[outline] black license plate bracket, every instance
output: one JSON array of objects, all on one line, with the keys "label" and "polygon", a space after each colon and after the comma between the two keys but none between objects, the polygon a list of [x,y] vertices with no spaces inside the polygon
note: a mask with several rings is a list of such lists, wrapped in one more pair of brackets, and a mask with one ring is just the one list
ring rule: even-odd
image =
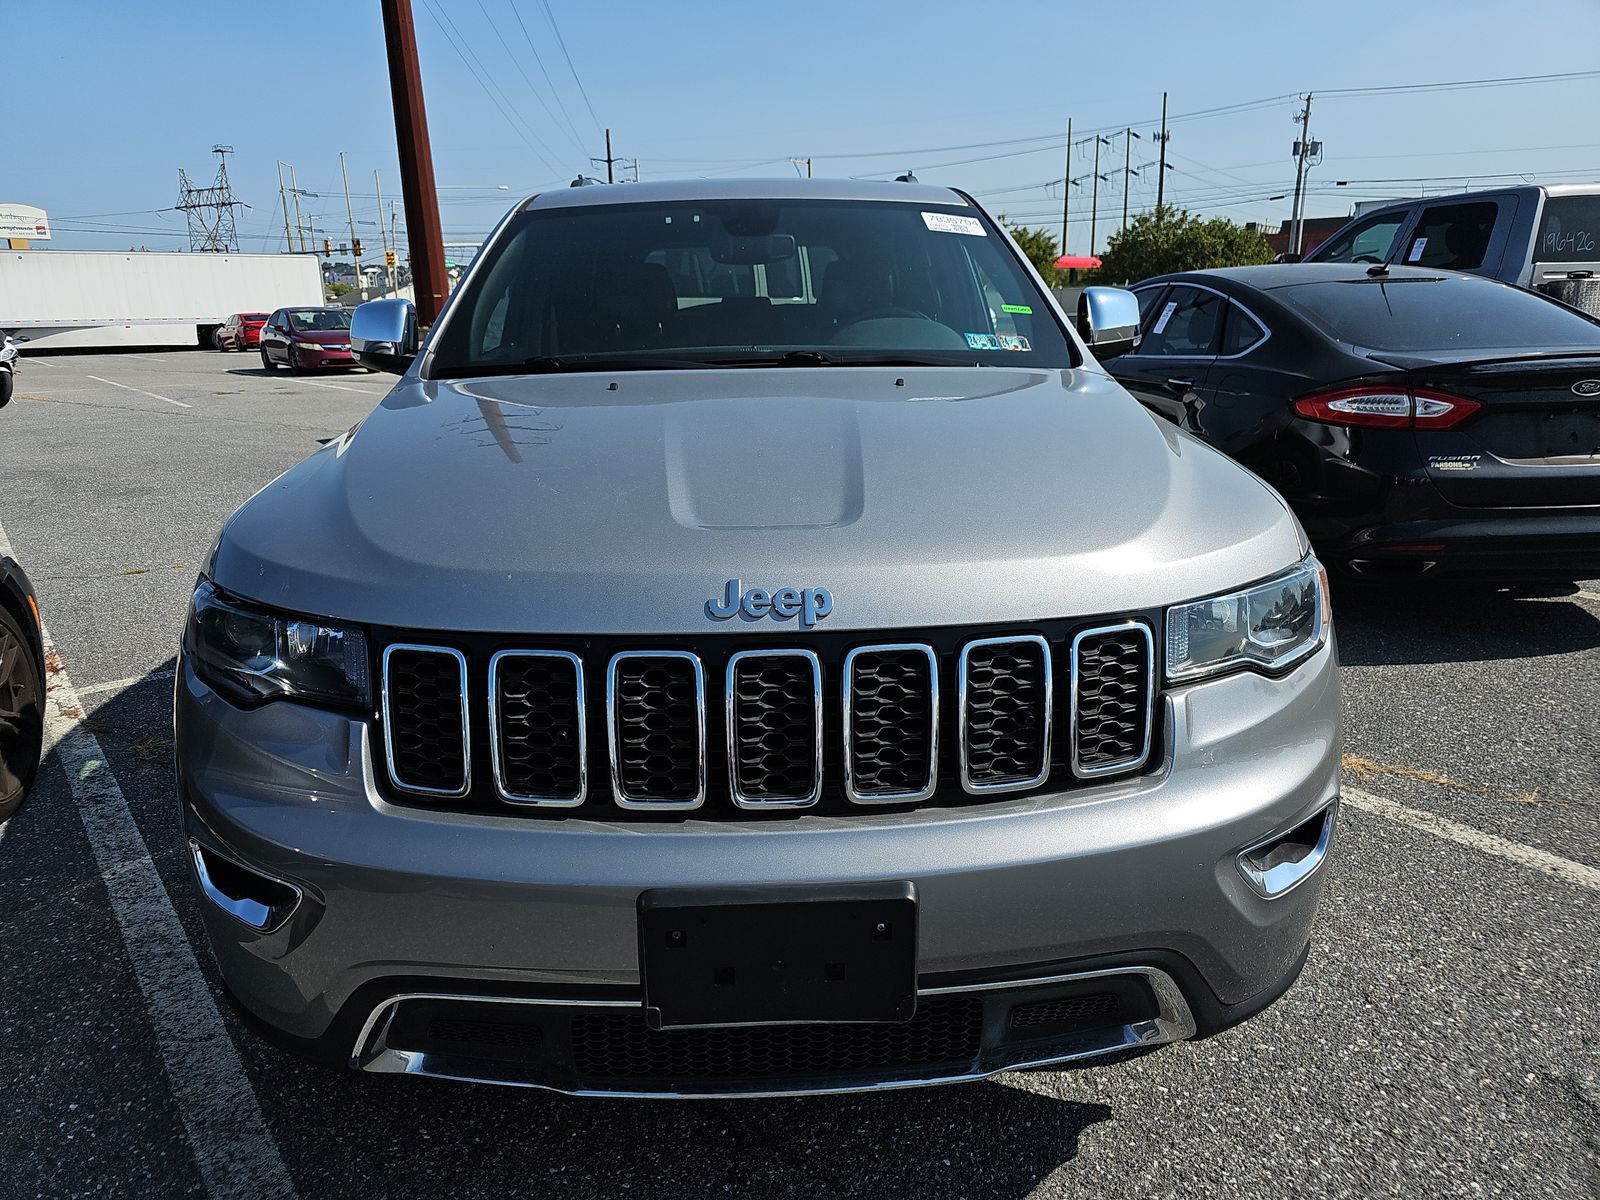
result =
[{"label": "black license plate bracket", "polygon": [[641,894],[638,902],[641,974],[647,1023],[653,1030],[795,1023],[904,1022],[914,1016],[916,999],[916,896],[910,881],[803,888],[652,889]]}]

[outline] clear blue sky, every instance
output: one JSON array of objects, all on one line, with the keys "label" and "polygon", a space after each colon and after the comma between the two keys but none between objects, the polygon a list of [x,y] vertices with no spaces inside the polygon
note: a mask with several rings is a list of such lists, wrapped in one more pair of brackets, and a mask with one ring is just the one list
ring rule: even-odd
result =
[{"label": "clear blue sky", "polygon": [[[979,3],[752,3],[748,0],[547,0],[595,114],[593,118],[539,0],[414,0],[439,185],[448,239],[476,240],[516,194],[564,183],[603,151],[598,126],[610,125],[618,157],[640,159],[645,177],[792,173],[786,156],[814,155],[817,175],[892,175],[911,166],[922,180],[968,187],[993,208],[1059,231],[1064,128],[1134,127],[1133,167],[1152,161],[1162,89],[1171,95],[1169,201],[1273,226],[1288,216],[1292,183],[1293,97],[1231,113],[1182,120],[1185,114],[1299,92],[1591,69],[1600,39],[1600,5],[1593,0],[1534,0],[1514,8],[1484,0],[1361,0],[1343,5]],[[381,26],[377,0],[227,4],[0,0],[0,113],[5,114],[0,200],[40,204],[52,213],[58,248],[186,247],[182,214],[172,213],[181,165],[199,182],[214,175],[213,142],[229,143],[245,250],[284,248],[275,161],[295,163],[306,211],[340,237],[346,225],[337,154],[348,152],[358,220],[376,221],[372,170],[381,169],[386,196],[399,194]],[[1353,199],[1444,190],[1518,171],[1543,181],[1600,179],[1600,80],[1372,97],[1317,96],[1311,134],[1325,143],[1325,162],[1313,171],[1309,214],[1346,214]],[[1122,218],[1122,138],[1101,153],[1100,243]],[[1072,250],[1088,251],[1088,180],[1073,192]],[[491,100],[434,15],[443,14],[498,93]],[[1154,204],[1155,169],[1147,164],[1130,189],[1133,210]],[[1074,152],[1073,175],[1089,173],[1088,145]],[[372,256],[377,228],[358,226]]]}]

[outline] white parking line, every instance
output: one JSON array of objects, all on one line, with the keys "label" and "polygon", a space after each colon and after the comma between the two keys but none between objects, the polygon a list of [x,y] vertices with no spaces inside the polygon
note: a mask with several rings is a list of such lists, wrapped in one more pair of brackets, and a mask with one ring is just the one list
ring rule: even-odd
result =
[{"label": "white parking line", "polygon": [[1424,810],[1415,809],[1360,789],[1343,787],[1340,794],[1343,801],[1358,809],[1417,828],[1443,839],[1545,874],[1560,881],[1600,893],[1600,870],[1537,848],[1512,841]]},{"label": "white parking line", "polygon": [[1579,590],[1573,594],[1575,597],[1595,601],[1600,601],[1600,593],[1592,592],[1584,590]]},{"label": "white parking line", "polygon": [[81,687],[76,690],[80,697],[112,691],[122,690],[138,684],[173,679],[175,675],[175,670],[162,670],[140,676],[124,678]]},{"label": "white parking line", "polygon": [[[57,756],[64,770],[140,987],[189,1142],[208,1194],[216,1200],[264,1197],[292,1200],[296,1194],[232,1041],[207,988],[192,949],[98,740],[83,722],[81,702],[47,632],[44,636],[54,670],[47,683],[45,749]],[[0,525],[0,554],[12,553],[4,528]]]},{"label": "white parking line", "polygon": [[330,389],[351,391],[370,396],[376,396],[380,394],[367,389],[348,385],[336,384],[301,378],[296,380],[296,382]]},{"label": "white parking line", "polygon": [[169,404],[188,409],[191,405],[167,397],[96,376],[88,375],[87,378],[165,402]]}]

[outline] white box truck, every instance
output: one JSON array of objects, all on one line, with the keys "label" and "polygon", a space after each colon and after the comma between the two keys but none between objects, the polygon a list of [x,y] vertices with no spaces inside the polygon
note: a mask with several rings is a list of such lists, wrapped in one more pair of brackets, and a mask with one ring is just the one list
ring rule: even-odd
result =
[{"label": "white box truck", "polygon": [[212,346],[212,332],[234,312],[269,312],[287,305],[311,306],[325,303],[320,268],[315,254],[278,254],[68,251],[52,250],[0,251],[0,330],[26,331],[33,348],[125,346],[129,345]]}]

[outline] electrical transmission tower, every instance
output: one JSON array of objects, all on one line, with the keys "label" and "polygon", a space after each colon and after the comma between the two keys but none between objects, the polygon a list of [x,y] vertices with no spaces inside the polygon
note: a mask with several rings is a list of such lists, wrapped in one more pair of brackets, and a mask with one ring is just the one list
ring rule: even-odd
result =
[{"label": "electrical transmission tower", "polygon": [[233,146],[214,145],[211,151],[219,156],[219,165],[214,183],[207,188],[192,185],[184,169],[180,167],[180,196],[175,208],[186,213],[191,251],[229,252],[238,250],[234,211],[238,207],[249,207],[238,200],[231,188],[226,169],[226,155],[233,152]]}]

